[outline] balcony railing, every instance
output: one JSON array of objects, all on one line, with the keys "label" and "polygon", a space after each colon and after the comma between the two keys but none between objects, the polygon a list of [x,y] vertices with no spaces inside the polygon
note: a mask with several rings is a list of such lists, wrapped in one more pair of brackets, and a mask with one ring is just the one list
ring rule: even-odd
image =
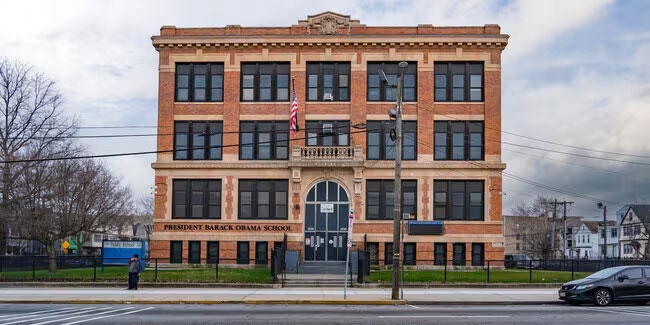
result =
[{"label": "balcony railing", "polygon": [[292,149],[291,162],[297,164],[320,165],[346,165],[352,163],[359,163],[363,162],[362,149],[360,146],[305,146],[301,147],[293,147]]}]

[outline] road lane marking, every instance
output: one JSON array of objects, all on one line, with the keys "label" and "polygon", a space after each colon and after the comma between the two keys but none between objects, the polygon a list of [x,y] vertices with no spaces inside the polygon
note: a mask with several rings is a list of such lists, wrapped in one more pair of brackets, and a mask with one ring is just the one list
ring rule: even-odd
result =
[{"label": "road lane marking", "polygon": [[413,305],[408,305],[408,306],[416,309],[420,309],[421,308]]},{"label": "road lane marking", "polygon": [[128,308],[124,308],[115,310],[110,310],[98,313],[94,313],[91,315],[80,315],[59,319],[51,320],[43,322],[32,324],[30,325],[39,325],[46,324],[54,322],[58,322],[67,320],[72,319],[84,317],[88,316],[92,316],[101,315],[109,313],[132,309],[136,307],[126,307]]},{"label": "road lane marking", "polygon": [[380,318],[508,318],[511,316],[501,315],[407,315],[401,316],[395,315],[391,315],[389,316],[377,316]]},{"label": "road lane marking", "polygon": [[156,307],[150,307],[146,308],[143,308],[143,309],[126,312],[118,314],[114,314],[96,317],[91,318],[67,323],[60,325],[69,325],[81,323],[99,319],[100,319],[119,316],[131,314],[148,310],[155,308]]},{"label": "road lane marking", "polygon": [[78,311],[67,314],[65,313],[55,314],[57,315],[50,314],[46,316],[42,316],[40,315],[36,318],[23,319],[1,324],[0,325],[4,325],[15,324],[25,322],[30,322],[38,320],[56,317],[61,316],[73,315],[78,314],[82,314],[99,310],[108,309],[109,307],[100,308],[98,307],[92,307],[90,308],[86,308],[78,310]]},{"label": "road lane marking", "polygon": [[[34,315],[22,316],[18,316],[1,320],[2,322],[6,321],[18,319],[25,318],[39,317],[43,315],[56,315],[63,314],[72,310],[58,310],[47,314]],[[79,309],[82,310],[93,309],[97,307],[86,307],[88,308]],[[2,323],[0,325],[9,324],[11,323]]]},{"label": "road lane marking", "polygon": [[1,321],[6,318],[16,316],[24,316],[28,315],[41,314],[50,312],[55,311],[60,311],[74,309],[78,307],[65,307],[67,308],[58,309],[54,309],[44,310],[32,312],[16,314],[4,315],[0,316],[0,321]]},{"label": "road lane marking", "polygon": [[610,310],[599,308],[593,307],[595,308],[583,308],[581,309],[590,310],[603,312],[621,314],[646,317],[650,315],[650,313],[641,312],[633,311],[627,311],[623,309],[621,310]]}]

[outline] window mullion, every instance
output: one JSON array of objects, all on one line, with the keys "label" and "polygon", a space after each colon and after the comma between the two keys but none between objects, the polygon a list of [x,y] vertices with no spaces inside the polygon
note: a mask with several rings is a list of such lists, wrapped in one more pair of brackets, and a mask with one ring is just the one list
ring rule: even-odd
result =
[{"label": "window mullion", "polygon": [[453,135],[452,128],[452,124],[449,120],[447,123],[446,139],[447,145],[447,159],[449,160],[453,160],[453,143],[452,139]]},{"label": "window mullion", "polygon": [[213,100],[212,97],[212,64],[207,64],[206,79],[206,86],[205,90],[206,94],[205,96],[206,102],[210,102]]},{"label": "window mullion", "polygon": [[259,74],[260,64],[256,62],[255,66],[254,83],[253,87],[254,87],[254,97],[253,101],[259,101],[260,81],[260,72]]},{"label": "window mullion", "polygon": [[465,77],[464,75],[465,82],[466,88],[465,86],[464,92],[465,98],[464,98],[466,102],[470,101],[470,92],[471,88],[470,77],[470,70],[469,72],[470,67],[469,63],[465,63]]},{"label": "window mullion", "polygon": [[332,92],[334,99],[334,101],[339,101],[339,74],[339,70],[338,63],[334,63],[333,82],[332,84],[333,88]]},{"label": "window mullion", "polygon": [[189,102],[194,102],[194,64],[190,64],[190,69],[188,85],[189,89],[188,90],[188,96]]},{"label": "window mullion", "polygon": [[451,69],[452,69],[452,65],[451,63],[447,63],[447,82],[446,86],[447,96],[447,101],[453,101],[453,96],[452,98],[453,90],[453,83]]}]

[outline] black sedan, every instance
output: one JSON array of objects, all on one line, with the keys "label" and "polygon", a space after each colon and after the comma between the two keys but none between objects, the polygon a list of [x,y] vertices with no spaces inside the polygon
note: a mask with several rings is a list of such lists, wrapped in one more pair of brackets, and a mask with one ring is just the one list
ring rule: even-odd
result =
[{"label": "black sedan", "polygon": [[572,304],[578,304],[586,302],[590,302],[600,306],[605,306],[615,302],[635,302],[641,304],[646,304],[650,299],[650,266],[622,266],[604,269],[592,274],[585,278],[569,282],[563,285],[559,292],[559,299],[563,300]]}]

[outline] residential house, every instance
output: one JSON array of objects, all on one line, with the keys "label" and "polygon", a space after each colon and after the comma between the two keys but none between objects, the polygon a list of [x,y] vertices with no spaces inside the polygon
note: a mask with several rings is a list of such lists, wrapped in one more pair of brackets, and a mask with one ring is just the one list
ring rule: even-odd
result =
[{"label": "residential house", "polygon": [[646,259],[650,258],[650,247],[648,243],[650,233],[647,228],[650,227],[650,205],[629,205],[628,211],[626,211],[620,224],[620,233],[619,244],[622,249],[621,257],[629,259]]}]

